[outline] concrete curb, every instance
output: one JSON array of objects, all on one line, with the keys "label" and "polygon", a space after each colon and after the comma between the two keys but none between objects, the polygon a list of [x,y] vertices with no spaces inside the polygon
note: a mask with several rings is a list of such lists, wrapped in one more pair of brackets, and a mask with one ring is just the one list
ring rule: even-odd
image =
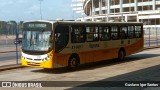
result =
[{"label": "concrete curb", "polygon": [[8,65],[0,66],[0,71],[11,70],[12,69],[23,68],[25,67],[20,64],[12,64]]},{"label": "concrete curb", "polygon": [[1,53],[6,53],[13,52],[17,52],[15,51],[3,51],[5,52],[0,52]]},{"label": "concrete curb", "polygon": [[[21,63],[19,64],[12,64],[8,65],[0,66],[0,71],[11,70],[11,69],[24,68],[26,66],[22,66]],[[149,47],[142,49],[144,50],[158,48],[160,48],[160,46],[156,46],[156,48],[154,45],[153,47]],[[16,51],[12,51],[10,52],[14,52]],[[2,52],[0,52],[0,53],[4,53]]]},{"label": "concrete curb", "polygon": [[160,46],[152,46],[150,47],[144,47],[143,50],[152,49],[156,48],[160,48]]}]

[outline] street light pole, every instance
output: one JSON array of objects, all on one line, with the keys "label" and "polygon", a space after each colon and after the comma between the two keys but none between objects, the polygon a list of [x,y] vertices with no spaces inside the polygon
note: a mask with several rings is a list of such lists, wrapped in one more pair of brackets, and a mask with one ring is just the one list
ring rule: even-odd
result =
[{"label": "street light pole", "polygon": [[18,64],[18,43],[19,31],[19,24],[17,24],[16,37],[16,64]]},{"label": "street light pole", "polygon": [[42,21],[42,11],[41,4],[43,3],[40,3],[44,0],[39,0],[40,4],[40,16]]}]

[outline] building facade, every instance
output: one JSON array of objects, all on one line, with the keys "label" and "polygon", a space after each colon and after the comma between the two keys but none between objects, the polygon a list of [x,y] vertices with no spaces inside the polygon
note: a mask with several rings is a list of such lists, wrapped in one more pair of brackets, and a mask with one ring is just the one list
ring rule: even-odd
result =
[{"label": "building facade", "polygon": [[82,18],[78,18],[81,20],[90,21],[117,21],[134,22],[143,22],[145,28],[155,28],[160,27],[160,0],[72,0],[72,4],[73,10],[74,10],[78,13],[82,13]]}]

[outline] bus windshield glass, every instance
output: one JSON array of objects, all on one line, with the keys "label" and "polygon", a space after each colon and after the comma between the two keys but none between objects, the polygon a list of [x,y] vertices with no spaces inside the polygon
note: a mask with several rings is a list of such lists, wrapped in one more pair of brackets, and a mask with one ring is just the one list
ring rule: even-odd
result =
[{"label": "bus windshield glass", "polygon": [[52,40],[52,35],[51,31],[48,31],[44,30],[46,31],[40,30],[41,31],[37,30],[32,31],[26,30],[24,31],[23,32],[23,36],[22,49],[25,50],[41,51],[47,51],[51,49],[53,45]]}]

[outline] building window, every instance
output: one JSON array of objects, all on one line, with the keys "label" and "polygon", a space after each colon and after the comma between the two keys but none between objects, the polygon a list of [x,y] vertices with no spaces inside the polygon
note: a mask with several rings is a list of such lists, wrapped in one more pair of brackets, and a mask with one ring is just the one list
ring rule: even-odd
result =
[{"label": "building window", "polygon": [[106,0],[102,0],[102,7],[105,7],[106,5]]},{"label": "building window", "polygon": [[143,6],[143,10],[145,11],[148,10],[152,10],[152,5],[147,5],[149,6]]},{"label": "building window", "polygon": [[123,12],[129,12],[129,7],[125,7],[127,8],[123,8]]},{"label": "building window", "polygon": [[119,13],[120,11],[120,9],[118,8],[114,8],[116,9],[112,9],[111,8],[110,13]]},{"label": "building window", "polygon": [[99,15],[99,11],[97,11],[96,10],[95,15]]},{"label": "building window", "polygon": [[142,6],[138,6],[138,11],[142,11],[142,9],[143,11]]},{"label": "building window", "polygon": [[145,6],[138,6],[138,11],[143,11],[152,10],[152,5],[149,5]]},{"label": "building window", "polygon": [[156,19],[154,20],[156,20],[156,24],[154,25],[159,25],[160,23],[160,19],[158,18]]},{"label": "building window", "polygon": [[130,11],[134,11],[134,7],[130,7]]},{"label": "building window", "polygon": [[106,10],[102,10],[102,14],[106,14],[107,11]]},{"label": "building window", "polygon": [[134,3],[134,0],[123,0],[123,4],[132,3]]},{"label": "building window", "polygon": [[93,4],[94,2],[94,7],[97,8],[99,8],[99,0],[92,0],[94,1]]},{"label": "building window", "polygon": [[130,0],[130,3],[134,3],[135,0]]},{"label": "building window", "polygon": [[156,10],[160,10],[160,4],[157,4],[156,6]]},{"label": "building window", "polygon": [[124,4],[129,3],[129,0],[124,0],[123,3]]},{"label": "building window", "polygon": [[137,2],[143,2],[143,0],[137,0]]},{"label": "building window", "polygon": [[143,2],[148,2],[153,0],[143,0]]}]

